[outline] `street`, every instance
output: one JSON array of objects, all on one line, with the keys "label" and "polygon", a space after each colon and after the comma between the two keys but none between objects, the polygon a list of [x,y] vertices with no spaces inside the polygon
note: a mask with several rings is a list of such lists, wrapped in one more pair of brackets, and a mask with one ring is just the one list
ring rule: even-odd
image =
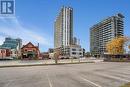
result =
[{"label": "street", "polygon": [[107,62],[99,62],[95,63],[91,63],[75,64],[58,65],[40,66],[22,67],[14,67],[4,68],[0,68],[0,87],[118,87],[126,83],[130,82],[130,63],[125,63]]}]

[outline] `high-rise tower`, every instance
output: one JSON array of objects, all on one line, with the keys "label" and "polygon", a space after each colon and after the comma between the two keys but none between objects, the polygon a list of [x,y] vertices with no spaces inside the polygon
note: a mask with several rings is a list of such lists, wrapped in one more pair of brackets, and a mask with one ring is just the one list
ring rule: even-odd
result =
[{"label": "high-rise tower", "polygon": [[110,40],[118,36],[122,36],[124,35],[123,30],[124,32],[124,23],[123,21],[124,17],[123,15],[119,13],[120,14],[118,14],[114,16],[109,17],[106,19],[105,19],[102,21],[95,25],[90,28],[90,51],[92,55],[100,55],[105,53],[106,51],[106,43],[110,41],[112,41]]},{"label": "high-rise tower", "polygon": [[64,47],[69,46],[71,45],[73,40],[72,41],[73,37],[73,9],[70,7],[64,7],[63,5],[62,9],[61,9],[59,14],[56,19],[54,27],[55,28],[54,33],[54,48]]}]

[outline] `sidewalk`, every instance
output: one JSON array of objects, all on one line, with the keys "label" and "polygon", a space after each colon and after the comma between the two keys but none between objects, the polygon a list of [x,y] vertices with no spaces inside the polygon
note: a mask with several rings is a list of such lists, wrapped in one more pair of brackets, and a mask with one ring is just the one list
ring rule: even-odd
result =
[{"label": "sidewalk", "polygon": [[[55,60],[9,60],[7,61],[0,61],[0,67],[12,67],[27,66],[31,66],[46,65],[55,65]],[[80,59],[72,59],[74,60],[69,59],[65,59],[63,60],[58,60],[58,64],[73,64],[77,63],[75,64],[80,63],[90,63],[101,62],[104,60],[96,60],[82,59],[78,60]]]}]

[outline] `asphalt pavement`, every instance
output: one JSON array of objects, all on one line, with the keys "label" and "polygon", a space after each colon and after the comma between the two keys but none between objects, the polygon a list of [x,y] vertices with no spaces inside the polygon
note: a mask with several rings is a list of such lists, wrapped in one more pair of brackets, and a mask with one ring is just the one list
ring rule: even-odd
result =
[{"label": "asphalt pavement", "polygon": [[112,62],[96,62],[98,63],[93,63],[75,64],[60,65],[46,66],[40,66],[22,67],[14,67],[4,68],[0,68],[0,87],[118,87],[126,83],[130,82],[130,63],[124,63],[118,62],[120,63]]}]

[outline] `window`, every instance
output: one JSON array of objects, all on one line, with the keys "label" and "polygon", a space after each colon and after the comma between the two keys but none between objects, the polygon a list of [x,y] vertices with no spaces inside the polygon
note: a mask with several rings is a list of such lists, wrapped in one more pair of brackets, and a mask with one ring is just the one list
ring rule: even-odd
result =
[{"label": "window", "polygon": [[15,51],[15,54],[17,54],[17,51]]},{"label": "window", "polygon": [[1,50],[1,53],[5,53],[5,50]]},{"label": "window", "polygon": [[82,51],[80,48],[79,51]]},{"label": "window", "polygon": [[77,54],[75,53],[77,52],[72,52],[73,55]]},{"label": "window", "polygon": [[79,53],[79,55],[82,55],[82,53]]},{"label": "window", "polygon": [[72,51],[76,51],[76,49],[72,49]]}]

